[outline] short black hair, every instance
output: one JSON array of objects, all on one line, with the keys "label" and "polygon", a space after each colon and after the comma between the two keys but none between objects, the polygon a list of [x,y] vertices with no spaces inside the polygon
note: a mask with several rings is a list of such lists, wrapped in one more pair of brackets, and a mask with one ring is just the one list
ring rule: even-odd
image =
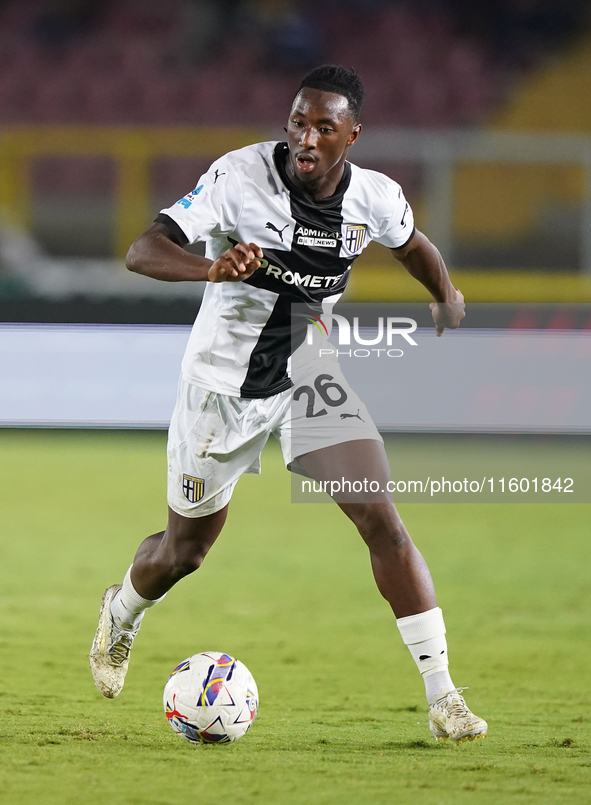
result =
[{"label": "short black hair", "polygon": [[357,123],[365,98],[365,94],[362,81],[358,74],[353,69],[349,69],[336,65],[323,65],[316,68],[306,75],[299,86],[298,93],[305,88],[311,88],[342,95],[348,100],[349,108]]}]

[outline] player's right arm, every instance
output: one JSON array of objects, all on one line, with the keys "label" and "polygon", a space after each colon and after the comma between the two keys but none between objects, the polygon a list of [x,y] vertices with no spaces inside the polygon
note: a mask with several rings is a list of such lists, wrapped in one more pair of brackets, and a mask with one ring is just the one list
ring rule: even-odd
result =
[{"label": "player's right arm", "polygon": [[164,223],[154,223],[131,245],[126,258],[126,267],[131,271],[159,280],[171,282],[187,281],[236,282],[246,280],[261,265],[260,260],[263,256],[262,250],[254,243],[247,244],[240,242],[222,254],[214,261],[204,257],[188,253],[175,240],[174,234]]},{"label": "player's right arm", "polygon": [[156,220],[132,245],[127,255],[126,264],[129,270],[163,281],[174,282],[184,281],[237,282],[247,279],[261,264],[263,253],[256,244],[239,242],[213,260],[187,252],[184,248],[187,244],[205,240],[213,234],[217,240],[236,231],[243,201],[243,193],[240,178],[234,167],[231,155],[227,155],[215,162],[193,190],[169,208],[162,210]]}]

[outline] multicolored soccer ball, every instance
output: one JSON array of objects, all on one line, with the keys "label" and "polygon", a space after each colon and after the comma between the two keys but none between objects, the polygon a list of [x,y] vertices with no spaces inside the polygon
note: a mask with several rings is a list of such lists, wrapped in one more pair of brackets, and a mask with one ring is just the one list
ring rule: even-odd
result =
[{"label": "multicolored soccer ball", "polygon": [[189,742],[225,744],[239,740],[250,728],[258,711],[258,690],[253,677],[244,664],[227,654],[216,652],[203,652],[192,656],[185,660],[174,669],[165,686],[163,700],[165,714],[172,729]]}]

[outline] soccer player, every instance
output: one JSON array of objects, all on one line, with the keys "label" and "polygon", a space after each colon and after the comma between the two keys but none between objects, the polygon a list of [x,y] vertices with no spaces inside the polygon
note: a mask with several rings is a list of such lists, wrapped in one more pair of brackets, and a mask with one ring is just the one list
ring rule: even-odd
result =
[{"label": "soccer player", "polygon": [[[390,478],[383,442],[363,403],[346,383],[336,364],[309,367],[309,384],[293,377],[294,350],[291,341],[291,305],[300,302],[317,311],[328,310],[345,289],[353,261],[372,238],[385,246],[433,296],[431,307],[437,334],[458,326],[464,315],[463,296],[452,285],[439,251],[414,226],[412,212],[398,184],[384,175],[349,164],[346,155],[361,134],[359,119],[365,93],[359,76],[341,67],[330,65],[317,68],[302,80],[289,116],[286,142],[264,142],[234,151],[217,160],[188,195],[158,215],[155,222],[131,245],[126,262],[129,269],[162,281],[206,281],[204,297],[186,349],[168,443],[168,528],[143,540],[121,585],[111,586],[104,595],[90,661],[95,684],[103,695],[112,699],[122,691],[132,645],[146,610],[160,602],[175,583],[198,568],[224,526],[233,487],[244,472],[260,472],[259,456],[271,432],[280,440],[287,468],[319,481],[342,476],[352,482],[369,477],[385,488]],[[389,495],[377,494],[367,500],[333,496],[367,543],[376,584],[395,614],[399,631],[422,675],[429,707],[430,729],[437,740],[465,741],[486,735],[487,722],[471,713],[449,674],[444,622],[426,563],[409,536]],[[314,415],[312,393],[328,377],[334,389],[324,417]],[[182,247],[198,240],[206,240],[206,257],[191,255]],[[345,399],[349,416],[338,416]]]}]

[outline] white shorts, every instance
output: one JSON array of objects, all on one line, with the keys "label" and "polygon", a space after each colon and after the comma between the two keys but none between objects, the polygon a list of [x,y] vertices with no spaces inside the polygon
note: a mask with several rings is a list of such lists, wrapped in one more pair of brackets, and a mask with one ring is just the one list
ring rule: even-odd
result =
[{"label": "white shorts", "polygon": [[327,368],[317,369],[295,388],[264,399],[246,399],[212,392],[188,382],[184,377],[180,378],[176,405],[171,421],[168,438],[168,506],[184,517],[199,517],[214,513],[226,505],[240,476],[246,473],[260,473],[260,455],[271,433],[279,440],[286,466],[293,472],[306,475],[297,458],[312,451],[349,441],[368,439],[383,441],[365,406],[348,385],[337,363],[333,363]]}]

